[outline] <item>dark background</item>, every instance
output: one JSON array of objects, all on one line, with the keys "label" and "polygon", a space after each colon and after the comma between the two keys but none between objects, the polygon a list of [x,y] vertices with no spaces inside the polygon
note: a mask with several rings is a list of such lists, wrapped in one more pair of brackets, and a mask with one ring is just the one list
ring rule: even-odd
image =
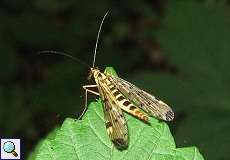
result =
[{"label": "dark background", "polygon": [[77,118],[83,110],[84,102],[82,85],[88,84],[87,79],[89,67],[61,55],[53,55],[37,54],[38,51],[47,50],[55,50],[67,53],[76,57],[87,64],[92,65],[94,48],[99,25],[103,16],[108,9],[110,11],[105,21],[99,42],[98,53],[95,64],[102,70],[107,66],[114,66],[119,76],[156,95],[171,105],[176,114],[175,120],[169,124],[178,147],[197,146],[205,158],[211,160],[225,160],[230,159],[229,151],[230,147],[230,84],[230,15],[229,0],[194,0],[182,1],[150,0],[140,1],[136,0],[120,1],[82,1],[70,0],[66,1],[52,0],[34,0],[30,1],[22,0],[0,0],[0,137],[17,137],[22,138],[25,156],[29,156],[36,144],[58,125],[62,124],[63,120],[67,117]]}]

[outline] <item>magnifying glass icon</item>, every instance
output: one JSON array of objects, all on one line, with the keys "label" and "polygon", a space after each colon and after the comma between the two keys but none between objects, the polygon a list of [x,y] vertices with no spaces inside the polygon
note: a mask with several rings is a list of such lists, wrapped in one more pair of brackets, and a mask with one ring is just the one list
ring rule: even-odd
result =
[{"label": "magnifying glass icon", "polygon": [[18,155],[15,150],[15,146],[13,142],[9,141],[8,141],[3,144],[3,148],[5,152],[13,154],[16,158]]}]

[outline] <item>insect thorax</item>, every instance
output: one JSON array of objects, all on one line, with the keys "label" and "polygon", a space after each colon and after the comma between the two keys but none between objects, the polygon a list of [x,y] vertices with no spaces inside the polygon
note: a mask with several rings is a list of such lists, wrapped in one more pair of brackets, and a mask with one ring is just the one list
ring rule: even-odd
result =
[{"label": "insect thorax", "polygon": [[107,79],[107,77],[104,73],[100,72],[100,70],[95,68],[91,68],[91,72],[95,79],[95,81],[102,81],[106,79]]}]

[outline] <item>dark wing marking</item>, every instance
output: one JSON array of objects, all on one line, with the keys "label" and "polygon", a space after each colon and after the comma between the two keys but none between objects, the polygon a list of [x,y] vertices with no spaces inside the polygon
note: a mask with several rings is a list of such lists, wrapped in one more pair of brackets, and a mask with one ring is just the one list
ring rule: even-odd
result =
[{"label": "dark wing marking", "polygon": [[140,89],[134,85],[118,77],[107,75],[109,80],[113,83],[124,96],[128,99],[146,112],[158,118],[166,121],[170,121],[173,120],[174,116],[174,112],[172,110],[167,104],[162,101],[158,99],[152,95]]},{"label": "dark wing marking", "polygon": [[110,95],[106,93],[104,88],[102,86],[104,85],[99,85],[98,87],[99,91],[104,103],[104,114],[106,126],[107,131],[112,141],[118,149],[126,149],[128,146],[128,133],[126,121],[122,111],[112,100],[109,96]]}]

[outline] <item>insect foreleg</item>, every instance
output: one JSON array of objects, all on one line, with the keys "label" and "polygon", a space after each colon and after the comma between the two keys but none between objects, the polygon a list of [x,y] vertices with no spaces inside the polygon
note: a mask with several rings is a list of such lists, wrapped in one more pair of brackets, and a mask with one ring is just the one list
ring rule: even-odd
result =
[{"label": "insect foreleg", "polygon": [[95,88],[99,87],[95,84],[96,85],[84,85],[83,88],[84,89],[88,92],[92,93],[99,96],[99,93],[90,89],[91,88]]},{"label": "insect foreleg", "polygon": [[99,96],[99,93],[89,89],[90,88],[97,88],[97,85],[84,85],[83,88],[85,91],[85,102],[84,109],[82,113],[79,117],[78,120],[82,118],[87,109],[88,104],[87,106],[88,101],[87,103],[88,97],[88,92],[92,93]]}]

